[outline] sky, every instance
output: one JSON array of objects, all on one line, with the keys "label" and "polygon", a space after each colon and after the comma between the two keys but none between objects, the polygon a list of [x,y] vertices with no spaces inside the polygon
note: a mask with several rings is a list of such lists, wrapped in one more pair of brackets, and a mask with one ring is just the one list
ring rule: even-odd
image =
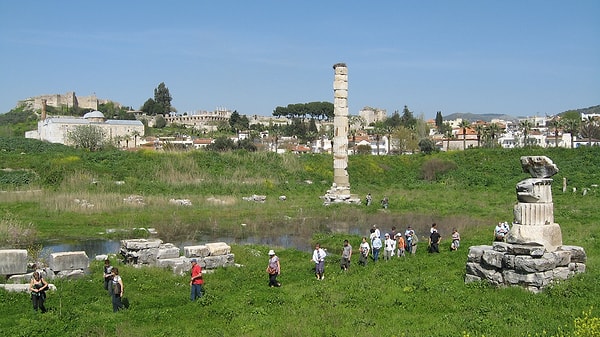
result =
[{"label": "sky", "polygon": [[163,81],[173,97],[172,104],[179,112],[225,108],[247,116],[260,115],[269,116],[277,106],[318,101],[333,102],[333,65],[342,62],[347,64],[349,85],[348,101],[350,115],[356,115],[365,106],[401,112],[406,105],[416,117],[433,118],[439,110],[444,117],[453,113],[506,114],[518,117],[554,115],[567,110],[600,105],[600,0],[531,0],[365,1],[339,0],[171,1],[136,0],[122,1],[31,1],[0,1],[0,113],[8,112],[21,100],[42,94],[62,94],[73,91],[79,96],[93,95],[139,109]]}]

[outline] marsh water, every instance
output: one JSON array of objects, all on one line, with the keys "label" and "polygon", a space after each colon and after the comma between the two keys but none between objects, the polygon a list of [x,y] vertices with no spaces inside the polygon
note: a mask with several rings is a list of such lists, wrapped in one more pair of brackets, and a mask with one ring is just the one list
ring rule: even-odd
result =
[{"label": "marsh water", "polygon": [[[474,222],[466,217],[445,217],[441,219],[434,219],[430,216],[416,215],[410,215],[396,216],[388,213],[357,219],[340,219],[334,220],[330,218],[297,219],[287,222],[277,222],[242,225],[226,230],[215,227],[167,226],[157,229],[158,235],[153,237],[160,239],[165,243],[171,243],[180,248],[182,255],[184,246],[199,245],[212,242],[224,242],[230,244],[244,245],[249,244],[263,245],[274,248],[294,248],[298,250],[308,252],[312,251],[312,238],[315,233],[343,233],[354,235],[368,236],[373,224],[377,224],[381,231],[382,236],[395,225],[402,233],[409,223],[420,235],[428,235],[429,227],[433,221],[437,221],[442,232],[451,233],[452,228],[464,229],[465,224]],[[50,240],[39,242],[43,246],[42,254],[72,251],[85,251],[89,258],[93,258],[97,255],[118,253],[120,249],[120,239],[103,239],[70,240]]]}]

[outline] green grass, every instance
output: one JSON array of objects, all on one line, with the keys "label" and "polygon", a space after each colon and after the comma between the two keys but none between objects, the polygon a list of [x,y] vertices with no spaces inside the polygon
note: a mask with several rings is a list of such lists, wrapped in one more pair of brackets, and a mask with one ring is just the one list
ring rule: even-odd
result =
[{"label": "green grass", "polygon": [[[118,152],[87,153],[45,143],[0,138],[0,191],[0,212],[5,226],[8,222],[36,230],[37,237],[70,239],[104,237],[106,228],[156,227],[162,240],[195,239],[198,233],[216,231],[236,237],[257,234],[274,237],[288,235],[306,238],[308,245],[319,241],[328,251],[325,281],[316,281],[311,271],[310,252],[261,246],[232,246],[239,268],[220,269],[206,276],[206,296],[197,303],[189,303],[187,276],[175,276],[169,271],[119,265],[131,309],[113,315],[109,298],[103,293],[100,262],[92,262],[91,274],[80,280],[55,280],[58,290],[49,294],[47,305],[53,310],[46,315],[34,315],[28,295],[0,292],[0,336],[113,336],[191,336],[195,335],[252,336],[594,336],[600,335],[598,304],[600,255],[598,206],[600,194],[592,185],[600,182],[600,149],[480,149],[421,156],[350,156],[349,169],[352,192],[363,198],[369,192],[374,195],[374,206],[338,205],[323,207],[319,198],[332,185],[332,157],[325,155],[292,155],[192,152],[188,153]],[[561,225],[564,244],[582,246],[588,255],[587,271],[536,295],[519,288],[495,289],[483,283],[463,284],[468,246],[490,244],[493,227],[499,221],[511,221],[516,182],[528,177],[520,169],[520,155],[548,155],[561,170],[554,178],[553,192],[555,221]],[[443,237],[441,254],[427,255],[423,238],[417,256],[359,267],[354,256],[350,272],[342,273],[338,263],[343,239],[348,238],[356,253],[361,235],[349,235],[348,228],[364,228],[364,236],[372,224],[378,224],[383,231],[412,224],[423,237],[432,222],[437,222]],[[265,270],[269,248],[275,248],[282,261],[281,288],[268,288]],[[463,240],[458,253],[447,250],[451,228],[458,227]],[[144,196],[145,206],[123,204],[123,198],[133,194]],[[264,204],[241,201],[241,197],[260,193],[268,196]],[[169,198],[189,198],[193,207],[172,207]],[[382,211],[377,202],[386,194],[390,199],[389,210]],[[422,179],[424,170],[438,169],[432,182]],[[94,208],[82,208],[73,202],[75,198],[88,200]],[[568,192],[562,193],[562,178],[568,180]],[[223,204],[209,203],[209,197],[224,200]],[[278,195],[287,195],[288,202],[277,201]],[[583,188],[591,188],[585,197],[581,192]]]}]

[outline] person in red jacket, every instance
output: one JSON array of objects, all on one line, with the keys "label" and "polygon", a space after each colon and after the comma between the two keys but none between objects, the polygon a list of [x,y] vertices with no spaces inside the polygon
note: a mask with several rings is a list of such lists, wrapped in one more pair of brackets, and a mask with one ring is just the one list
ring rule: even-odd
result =
[{"label": "person in red jacket", "polygon": [[200,266],[195,258],[191,260],[192,267],[191,270],[191,280],[190,278],[191,291],[190,300],[194,301],[202,296],[202,284],[203,286],[202,270]]}]

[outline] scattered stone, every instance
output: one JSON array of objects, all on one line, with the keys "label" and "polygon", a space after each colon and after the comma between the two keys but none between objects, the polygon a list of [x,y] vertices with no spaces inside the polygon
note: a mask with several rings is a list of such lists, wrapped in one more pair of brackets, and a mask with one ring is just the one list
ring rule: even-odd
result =
[{"label": "scattered stone", "polygon": [[181,206],[192,206],[192,202],[188,199],[171,199],[168,201],[172,204],[178,205]]}]

